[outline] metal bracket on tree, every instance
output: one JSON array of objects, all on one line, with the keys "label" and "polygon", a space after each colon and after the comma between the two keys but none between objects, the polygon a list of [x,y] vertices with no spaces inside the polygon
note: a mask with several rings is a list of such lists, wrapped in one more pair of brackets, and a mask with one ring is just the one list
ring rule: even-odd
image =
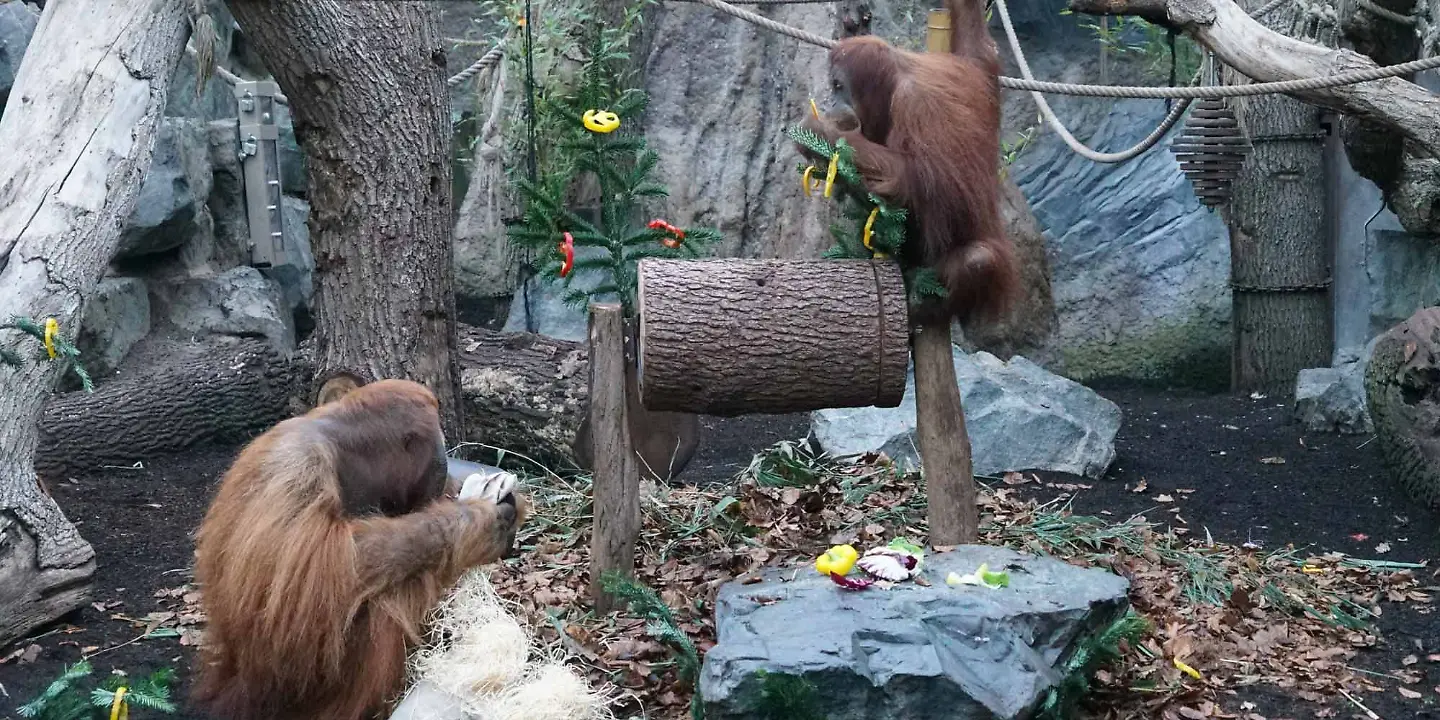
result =
[{"label": "metal bracket on tree", "polygon": [[250,265],[257,267],[269,267],[286,262],[287,252],[281,213],[282,193],[278,147],[278,127],[275,122],[276,96],[279,92],[278,84],[272,81],[248,81],[235,83],[234,94],[238,102],[238,128],[240,140],[240,156],[244,179],[244,191],[249,229]]}]

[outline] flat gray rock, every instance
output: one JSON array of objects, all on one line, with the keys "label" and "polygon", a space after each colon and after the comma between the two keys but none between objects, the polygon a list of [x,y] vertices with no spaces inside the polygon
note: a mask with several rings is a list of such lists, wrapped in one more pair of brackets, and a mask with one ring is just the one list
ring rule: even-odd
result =
[{"label": "flat gray rock", "polygon": [[[925,573],[931,587],[905,582],[890,589],[844,590],[809,567],[769,571],[758,584],[729,583],[718,593],[716,613],[717,645],[706,654],[699,684],[709,720],[760,718],[760,673],[798,676],[814,687],[818,713],[830,720],[1029,719],[1060,676],[1057,669],[1080,638],[1104,628],[1128,608],[1128,581],[1112,573],[990,546],[963,546],[947,554],[927,554]],[[1010,586],[1000,589],[945,585],[947,573],[970,574],[983,562],[1010,573]]]},{"label": "flat gray rock", "polygon": [[1333,367],[1304,369],[1297,374],[1294,408],[1296,419],[1310,432],[1337,432],[1343,434],[1365,434],[1373,431],[1364,385],[1365,371],[1378,336],[1363,347],[1345,348],[1336,350]]},{"label": "flat gray rock", "polygon": [[[1080,384],[1052,373],[1019,355],[1006,362],[982,351],[969,356],[957,347],[954,351],[954,366],[962,396],[976,474],[995,475],[1008,471],[1045,470],[1097,478],[1104,474],[1115,458],[1114,440],[1121,424],[1121,412],[1117,405]],[[880,451],[897,460],[920,464],[914,436],[916,425],[915,392],[912,367],[901,404],[894,408],[845,408],[820,410],[812,414],[812,434],[826,453],[841,455]]]}]

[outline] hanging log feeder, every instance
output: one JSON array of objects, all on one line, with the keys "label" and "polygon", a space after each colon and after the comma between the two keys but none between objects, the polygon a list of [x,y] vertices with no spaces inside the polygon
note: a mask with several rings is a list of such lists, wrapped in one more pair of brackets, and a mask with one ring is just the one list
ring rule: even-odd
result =
[{"label": "hanging log feeder", "polygon": [[802,412],[828,408],[898,406],[905,391],[909,358],[908,306],[902,273],[894,261],[850,260],[682,260],[648,259],[639,262],[637,304],[639,311],[639,383],[642,403],[645,409],[725,416]]},{"label": "hanging log feeder", "polygon": [[1251,149],[1251,144],[1240,127],[1236,116],[1223,98],[1206,98],[1195,102],[1182,132],[1172,143],[1171,149],[1201,203],[1212,208],[1227,204],[1231,196],[1231,186]]}]

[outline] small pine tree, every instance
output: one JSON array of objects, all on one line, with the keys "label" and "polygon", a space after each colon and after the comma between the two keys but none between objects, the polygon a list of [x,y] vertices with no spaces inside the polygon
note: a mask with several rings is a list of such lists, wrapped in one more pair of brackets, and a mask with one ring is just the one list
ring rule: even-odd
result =
[{"label": "small pine tree", "polygon": [[861,174],[854,161],[854,148],[841,139],[833,146],[814,132],[799,126],[787,129],[787,135],[813,155],[831,159],[827,166],[801,162],[797,167],[807,194],[827,185],[833,194],[838,191],[842,213],[848,224],[833,224],[830,229],[837,244],[823,254],[825,258],[836,259],[895,258],[902,268],[911,305],[917,305],[931,298],[942,298],[947,294],[933,271],[921,264],[921,259],[912,256],[905,244],[908,214],[905,209],[891,206],[882,199],[865,189]]},{"label": "small pine tree", "polygon": [[[637,123],[649,97],[641,90],[619,87],[614,62],[607,62],[599,34],[595,32],[590,58],[585,65],[579,90],[572,96],[548,99],[537,109],[565,118],[560,137],[554,139],[558,153],[571,161],[553,163],[554,170],[533,182],[517,177],[514,181],[526,205],[521,219],[508,228],[511,243],[537,252],[539,277],[561,280],[567,304],[580,307],[599,297],[618,296],[627,316],[634,316],[638,261],[647,258],[695,257],[722,237],[712,228],[679,228],[659,219],[644,224],[641,213],[644,199],[667,196],[667,189],[650,178],[660,158],[631,127]],[[566,192],[586,173],[598,179],[601,207],[597,222],[581,216],[565,204]],[[582,273],[599,274],[599,281],[587,288],[574,281]]]}]

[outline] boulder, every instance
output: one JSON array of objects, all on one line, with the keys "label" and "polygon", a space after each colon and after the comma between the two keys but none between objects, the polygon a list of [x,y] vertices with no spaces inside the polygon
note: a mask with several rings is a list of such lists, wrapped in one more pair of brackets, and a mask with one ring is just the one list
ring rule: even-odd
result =
[{"label": "boulder", "polygon": [[289,353],[295,349],[295,335],[292,315],[287,311],[282,289],[251,266],[240,266],[214,276],[184,278],[158,285],[156,294],[165,319],[179,331],[194,334],[226,335],[240,337],[264,337],[278,352]]},{"label": "boulder", "polygon": [[[588,312],[585,306],[565,302],[565,294],[571,290],[591,289],[599,285],[606,276],[599,270],[578,270],[571,275],[568,289],[562,282],[534,276],[527,279],[524,287],[517,289],[511,303],[507,320],[502,331],[508,333],[531,332],[562,340],[580,342],[588,339]],[[604,249],[591,247],[577,247],[575,255],[577,265],[588,259],[603,256]],[[595,301],[615,301],[613,292],[595,296]]]},{"label": "boulder", "polygon": [[204,122],[193,118],[167,117],[161,121],[151,166],[145,177],[135,208],[122,235],[114,259],[126,260],[175,249],[198,237],[208,238],[213,224],[206,205],[212,185],[208,131]]},{"label": "boulder", "polygon": [[81,362],[92,377],[98,379],[115,371],[133,346],[150,331],[150,303],[146,284],[143,279],[132,277],[109,277],[101,280],[86,305],[76,344],[81,353]]},{"label": "boulder", "polygon": [[1364,434],[1373,430],[1365,396],[1364,379],[1366,367],[1378,337],[1363,348],[1348,348],[1337,351],[1333,367],[1301,370],[1297,377],[1295,396],[1295,412],[1297,418],[1309,432],[1338,432],[1344,434]]},{"label": "boulder", "polygon": [[[1020,355],[1003,362],[985,351],[969,355],[958,349],[954,350],[954,365],[961,392],[972,449],[974,472],[984,475],[997,475],[1006,471],[1049,470],[1096,478],[1103,476],[1115,457],[1114,441],[1122,420],[1119,406],[1076,382],[1049,372]],[[894,408],[871,407],[826,409],[812,413],[812,434],[824,451],[835,456],[880,451],[899,461],[920,464],[914,436],[916,425],[913,365],[901,404]]]},{"label": "boulder", "polygon": [[[763,673],[811,686],[814,716],[838,720],[1018,720],[1031,717],[1061,676],[1059,668],[1082,639],[1104,629],[1127,610],[1128,581],[1106,570],[1081,568],[1050,558],[1027,555],[1005,548],[971,545],[926,558],[927,586],[906,582],[889,589],[844,590],[808,568],[772,569],[756,583],[731,582],[721,588],[716,601],[716,644],[705,656],[699,685],[709,720],[765,718],[761,695]],[[981,563],[1010,574],[1009,587],[947,586],[946,575],[973,573]]]},{"label": "boulder", "polygon": [[250,260],[248,226],[244,194],[244,178],[238,154],[238,131],[234,118],[227,120],[218,120],[207,123],[207,139],[212,170],[212,191],[207,200],[207,206],[213,219],[214,241],[213,246],[196,253],[196,261],[206,263],[216,270],[248,264]]},{"label": "boulder", "polygon": [[2,112],[23,56],[37,24],[39,17],[35,9],[24,3],[18,2],[0,3],[0,112]]}]

